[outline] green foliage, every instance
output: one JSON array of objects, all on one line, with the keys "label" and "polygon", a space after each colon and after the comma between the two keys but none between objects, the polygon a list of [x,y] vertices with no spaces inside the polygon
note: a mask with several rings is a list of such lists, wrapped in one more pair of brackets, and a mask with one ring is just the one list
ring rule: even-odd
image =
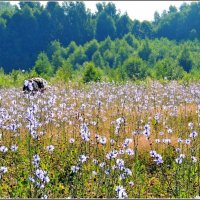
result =
[{"label": "green foliage", "polygon": [[86,61],[87,61],[87,57],[84,52],[84,49],[81,47],[77,48],[74,52],[75,53],[73,53],[69,56],[68,60],[71,64],[72,65],[74,70],[79,69],[82,64]]},{"label": "green foliage", "polygon": [[125,35],[124,38],[129,45],[135,49],[137,49],[139,45],[139,44],[138,40],[134,37],[135,36],[130,33],[129,33]]},{"label": "green foliage", "polygon": [[115,61],[115,56],[112,51],[108,50],[106,50],[103,55],[104,60],[106,64],[106,66],[110,67],[111,68],[112,68]]},{"label": "green foliage", "polygon": [[97,40],[91,40],[90,42],[86,43],[85,49],[85,53],[90,61],[92,57],[95,51],[96,52],[97,51],[99,47],[99,42],[98,44]]},{"label": "green foliage", "polygon": [[60,68],[58,68],[58,70],[56,72],[55,77],[58,82],[61,82],[59,81],[66,83],[72,78],[72,70],[73,72],[71,64],[67,62],[64,62]]},{"label": "green foliage", "polygon": [[34,69],[36,72],[38,74],[45,78],[50,77],[48,76],[52,76],[53,72],[53,69],[51,64],[46,54],[46,53],[43,52],[39,54],[37,59],[35,63]]},{"label": "green foliage", "polygon": [[96,66],[100,68],[103,68],[104,64],[104,62],[103,58],[100,53],[101,52],[97,51],[93,54],[92,59],[92,61],[95,65]]},{"label": "green foliage", "polygon": [[192,69],[193,64],[189,50],[186,48],[185,47],[181,54],[179,61],[179,63],[187,73],[188,72]]},{"label": "green foliage", "polygon": [[199,20],[196,20],[200,17],[199,10],[200,3],[194,2],[189,5],[187,4],[182,4],[180,7],[180,11],[177,11],[177,9],[171,6],[169,11],[168,13],[164,12],[162,13],[161,17],[155,19],[156,24],[155,28],[156,32],[156,37],[166,37],[170,39],[175,39],[178,41],[189,39],[199,38],[199,34],[197,30],[200,24]]},{"label": "green foliage", "polygon": [[194,81],[196,81],[200,80],[200,70],[196,68],[195,68],[191,70],[190,75],[189,73],[187,79]]},{"label": "green foliage", "polygon": [[61,9],[63,9],[64,13],[64,14],[63,18],[59,21],[59,24],[61,28],[61,33],[65,33],[62,36],[63,43],[66,44],[71,43],[69,42],[74,41],[78,44],[83,44],[88,41],[92,40],[94,37],[95,31],[94,33],[95,27],[94,20],[93,20],[91,12],[87,10],[86,9],[84,2],[69,2],[65,1],[67,2],[63,2]]},{"label": "green foliage", "polygon": [[145,62],[141,59],[137,57],[132,57],[128,58],[125,62],[124,61],[123,68],[127,74],[127,75],[129,78],[134,80],[139,78],[140,79],[145,78],[147,75],[147,71]]},{"label": "green foliage", "polygon": [[[11,5],[7,2],[1,2],[0,5],[0,64],[6,73],[12,73],[12,78],[16,79],[16,71],[23,69],[35,75],[40,75],[45,78],[56,76],[64,70],[63,66],[67,62],[72,68],[72,72],[69,78],[80,80],[84,69],[82,69],[86,62],[93,62],[96,67],[101,68],[106,80],[110,80],[114,79],[119,80],[132,79],[132,76],[128,76],[126,71],[123,66],[125,61],[132,57],[137,58],[141,58],[144,62],[144,67],[146,71],[144,77],[135,75],[134,79],[141,79],[145,78],[147,74],[156,79],[162,79],[166,76],[172,79],[180,79],[187,76],[191,79],[195,77],[194,71],[197,73],[200,68],[199,43],[200,33],[199,29],[200,25],[198,19],[200,2],[182,5],[179,10],[173,6],[169,6],[169,12],[165,11],[161,14],[155,13],[153,22],[136,20],[132,21],[129,17],[127,13],[122,14],[116,8],[114,3],[97,3],[97,12],[93,14],[85,6],[84,2],[63,2],[61,6],[58,2],[48,2],[45,8],[38,2],[20,2],[20,8]],[[170,61],[167,65],[168,60],[173,60],[174,64]],[[172,64],[175,68],[172,71]],[[118,75],[116,73],[123,73]]]},{"label": "green foliage", "polygon": [[61,67],[64,61],[64,60],[61,55],[59,51],[56,51],[52,56],[52,60],[51,64],[52,64],[54,71],[54,72],[57,71],[58,68]]},{"label": "green foliage", "polygon": [[70,43],[67,48],[67,56],[72,55],[70,54],[74,53],[77,48],[77,46],[75,42],[74,41],[70,42]]},{"label": "green foliage", "polygon": [[12,85],[12,80],[10,76],[11,75],[5,75],[4,72],[3,68],[0,68],[0,88],[5,87],[7,87]]},{"label": "green foliage", "polygon": [[117,73],[116,77],[117,75],[116,80],[117,81],[124,81],[128,80],[129,77],[128,76],[127,71],[123,68],[125,67],[121,66],[116,69],[116,75]]},{"label": "green foliage", "polygon": [[[55,80],[59,81],[59,76],[62,82],[68,82],[69,80],[82,81],[83,74],[85,73],[85,64],[88,62],[92,62],[94,66],[101,69],[102,73],[102,80],[109,81],[117,81],[138,80],[145,79],[148,75],[149,78],[158,79],[180,80],[182,79],[197,80],[200,68],[199,47],[199,41],[195,40],[180,43],[176,43],[165,38],[152,40],[144,39],[146,40],[137,40],[133,35],[129,33],[121,39],[110,40],[110,36],[100,43],[95,40],[92,40],[83,46],[78,46],[75,42],[71,42],[68,46],[64,47],[57,41],[52,42],[49,47],[47,53],[43,52],[39,54],[34,67],[29,73],[29,77],[37,76],[41,76],[48,79],[53,76]],[[16,80],[18,79],[14,69],[11,76],[13,80],[9,83],[19,85]],[[184,68],[184,63],[186,63]]]},{"label": "green foliage", "polygon": [[101,79],[102,74],[101,73],[100,69],[96,68],[94,65],[94,63],[90,62],[88,63],[86,63],[84,67],[85,67],[85,69],[83,77],[83,82],[86,83],[93,81],[96,82],[96,81],[100,81]]},{"label": "green foliage", "polygon": [[144,44],[145,45],[143,45],[141,50],[138,52],[140,53],[138,53],[141,58],[146,61],[148,60],[151,53],[151,47],[150,49],[149,44],[147,40],[146,39]]},{"label": "green foliage", "polygon": [[150,22],[145,20],[145,21],[142,22],[140,28],[141,33],[140,34],[142,39],[149,38],[150,38],[150,39],[154,37],[153,26]]},{"label": "green foliage", "polygon": [[104,12],[102,12],[99,16],[97,20],[96,33],[96,37],[98,41],[102,41],[103,40],[109,36],[113,39],[115,35],[116,28],[113,18]]},{"label": "green foliage", "polygon": [[99,50],[102,55],[103,55],[103,54],[106,50],[110,50],[112,47],[112,41],[110,37],[108,36],[104,41],[100,42],[100,45]]},{"label": "green foliage", "polygon": [[32,74],[21,70],[14,70],[9,74],[5,74],[3,68],[0,68],[0,88],[11,87],[15,86],[16,87],[22,87],[24,80],[29,78],[31,75]]},{"label": "green foliage", "polygon": [[56,51],[60,51],[61,47],[61,45],[59,41],[55,40],[56,41],[52,41],[49,45],[46,52],[47,52],[47,56],[50,58]]},{"label": "green foliage", "polygon": [[183,78],[184,72],[184,70],[175,62],[174,61],[172,58],[167,58],[169,57],[165,58],[164,59],[159,61],[155,64],[155,68],[156,76],[158,79],[166,79],[170,80],[179,79]]},{"label": "green foliage", "polygon": [[127,13],[124,15],[123,15],[118,19],[116,27],[117,31],[118,37],[121,38],[126,34],[128,34],[131,30],[132,23],[131,20],[127,14]]}]

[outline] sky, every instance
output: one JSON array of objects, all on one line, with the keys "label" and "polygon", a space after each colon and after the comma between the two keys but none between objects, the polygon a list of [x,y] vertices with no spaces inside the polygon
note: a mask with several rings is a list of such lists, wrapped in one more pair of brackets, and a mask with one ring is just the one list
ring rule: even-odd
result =
[{"label": "sky", "polygon": [[[152,21],[154,18],[154,14],[157,10],[160,15],[163,11],[164,10],[168,11],[169,6],[172,5],[177,7],[178,9],[182,3],[185,2],[189,4],[192,2],[190,1],[127,1],[123,0],[125,1],[109,1],[115,3],[117,10],[120,10],[122,14],[126,12],[127,12],[129,16],[132,20],[137,19],[141,21],[145,20]],[[84,1],[86,8],[90,9],[93,12],[97,11],[96,10],[96,3],[100,2],[104,2],[102,1]],[[13,4],[15,4],[19,1],[9,1]],[[45,1],[41,1],[42,5],[43,4],[47,3]]]}]

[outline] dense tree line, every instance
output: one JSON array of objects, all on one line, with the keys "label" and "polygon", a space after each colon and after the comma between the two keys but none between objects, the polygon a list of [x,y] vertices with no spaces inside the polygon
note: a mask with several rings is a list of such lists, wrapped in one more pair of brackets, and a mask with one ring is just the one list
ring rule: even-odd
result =
[{"label": "dense tree line", "polygon": [[4,85],[9,76],[15,83],[21,81],[26,78],[34,76],[40,76],[48,80],[53,78],[56,82],[60,81],[64,82],[73,81],[86,83],[92,81],[110,81],[123,82],[129,80],[135,81],[149,79],[147,78],[162,80],[196,80],[200,79],[200,44],[199,40],[191,41],[190,40],[178,43],[167,38],[155,39],[137,39],[133,34],[129,33],[122,38],[112,40],[109,36],[104,40],[99,42],[95,39],[92,40],[82,45],[78,45],[73,41],[69,43],[66,47],[62,46],[60,42],[55,40],[56,41],[51,42],[46,51],[39,53],[31,71],[13,70],[6,78],[2,70],[0,72],[0,86]]},{"label": "dense tree line", "polygon": [[[114,77],[117,79],[124,79],[128,78],[135,79],[145,77],[150,75],[155,77],[159,76],[163,77],[168,75],[172,78],[199,68],[199,62],[197,57],[199,51],[200,25],[199,17],[200,13],[200,2],[194,2],[190,5],[186,4],[182,5],[179,10],[171,5],[168,12],[164,11],[160,16],[156,11],[153,22],[145,21],[131,20],[127,13],[122,14],[118,11],[113,3],[96,3],[97,12],[93,13],[86,9],[84,2],[63,2],[61,5],[56,2],[48,2],[45,7],[38,2],[20,2],[18,6],[13,6],[8,2],[0,2],[0,65],[5,72],[10,72],[14,69],[29,70],[34,69],[34,72],[44,76],[52,76],[60,74],[68,74],[68,78],[81,71],[88,69],[83,74],[93,69],[95,75],[101,76]],[[170,41],[162,38],[164,37],[175,41]],[[162,74],[164,67],[166,74]],[[158,73],[159,69],[162,73]]]}]

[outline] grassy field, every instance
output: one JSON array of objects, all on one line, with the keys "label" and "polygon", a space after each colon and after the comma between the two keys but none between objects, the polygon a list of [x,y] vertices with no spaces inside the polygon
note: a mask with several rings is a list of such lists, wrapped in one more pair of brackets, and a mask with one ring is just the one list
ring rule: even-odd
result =
[{"label": "grassy field", "polygon": [[24,95],[19,88],[8,89],[0,89],[0,198],[25,198],[29,197],[44,198],[138,198],[192,198],[200,196],[200,141],[199,137],[200,125],[200,83],[184,85],[172,81],[167,83],[151,82],[140,84],[127,83],[123,85],[112,83],[94,83],[82,86],[75,85],[59,86],[53,86],[43,94],[29,95]]}]

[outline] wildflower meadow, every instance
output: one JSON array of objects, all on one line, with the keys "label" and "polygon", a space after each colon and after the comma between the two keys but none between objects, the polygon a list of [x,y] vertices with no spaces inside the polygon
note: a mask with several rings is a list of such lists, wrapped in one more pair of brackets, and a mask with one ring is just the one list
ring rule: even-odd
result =
[{"label": "wildflower meadow", "polygon": [[150,81],[136,84],[129,82],[123,84],[100,82],[81,85],[76,84],[60,85],[54,85],[43,93],[29,94],[24,94],[21,88],[0,89],[0,198],[7,198],[198,198],[200,194],[200,139],[199,135],[200,129],[200,83],[185,84],[174,81],[164,82]]}]

